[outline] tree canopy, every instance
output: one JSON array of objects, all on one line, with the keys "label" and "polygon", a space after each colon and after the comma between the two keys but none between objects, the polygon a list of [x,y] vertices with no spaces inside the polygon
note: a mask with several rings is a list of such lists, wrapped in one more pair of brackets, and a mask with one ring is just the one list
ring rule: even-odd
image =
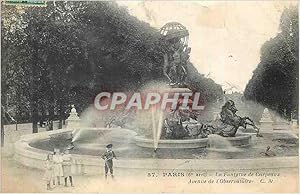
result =
[{"label": "tree canopy", "polygon": [[[37,132],[36,124],[40,117],[47,115],[53,120],[57,115],[60,120],[67,118],[66,112],[70,104],[75,104],[79,112],[80,112],[93,102],[93,98],[101,91],[127,91],[138,90],[151,81],[156,80],[167,81],[163,74],[163,54],[168,49],[168,45],[163,40],[158,30],[130,15],[125,8],[119,7],[115,2],[78,2],[47,2],[47,7],[21,7],[2,5],[2,78],[2,104],[12,111],[18,120],[28,121],[29,117],[34,124],[34,132]],[[212,80],[204,77],[189,63],[190,77],[189,81],[193,90],[203,93],[205,101],[212,101],[222,95],[222,88]]]},{"label": "tree canopy", "polygon": [[276,111],[283,116],[290,118],[292,112],[296,118],[298,114],[298,97],[299,55],[299,32],[298,7],[291,7],[285,9],[282,14],[280,21],[280,31],[277,36],[264,43],[261,49],[261,60],[254,72],[246,87],[244,95],[245,95],[246,99],[253,100],[263,105]]}]

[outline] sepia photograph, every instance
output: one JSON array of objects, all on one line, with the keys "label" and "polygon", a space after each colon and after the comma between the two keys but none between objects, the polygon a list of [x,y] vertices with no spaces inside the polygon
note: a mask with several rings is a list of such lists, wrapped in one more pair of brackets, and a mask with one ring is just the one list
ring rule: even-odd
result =
[{"label": "sepia photograph", "polygon": [[0,189],[1,193],[137,193],[166,193],[299,193],[299,30],[298,1],[110,1],[35,1],[1,0],[1,180]]}]

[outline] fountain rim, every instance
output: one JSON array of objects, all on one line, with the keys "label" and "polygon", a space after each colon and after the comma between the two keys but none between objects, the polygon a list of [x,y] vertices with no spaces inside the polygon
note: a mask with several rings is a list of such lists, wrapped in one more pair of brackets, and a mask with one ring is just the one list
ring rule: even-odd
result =
[{"label": "fountain rim", "polygon": [[[132,159],[122,158],[114,161],[114,165],[116,168],[129,169],[147,169],[168,170],[176,168],[181,169],[208,170],[220,170],[243,169],[270,169],[270,162],[274,168],[298,168],[298,162],[299,156],[287,156],[285,157],[259,158],[239,159],[164,159],[142,158],[136,158]],[[42,139],[50,138],[50,134],[72,131],[74,129],[59,129],[61,130],[49,131],[22,136],[15,144],[15,148],[14,159],[25,166],[38,169],[44,169],[44,164],[47,155],[50,151],[40,149],[30,146],[30,143]],[[75,159],[81,162],[85,170],[85,174],[98,174],[102,172],[101,170],[104,165],[104,163],[101,157],[81,154],[72,154]],[[95,171],[95,168],[99,170]]]},{"label": "fountain rim", "polygon": [[[179,142],[182,143],[196,143],[202,140],[206,142],[207,140],[208,142],[208,138],[196,138],[194,139],[159,139],[159,143],[168,143],[173,144],[171,143],[175,144]],[[133,138],[136,140],[142,140],[148,143],[153,143],[153,139],[147,138],[144,136],[138,135]]]}]

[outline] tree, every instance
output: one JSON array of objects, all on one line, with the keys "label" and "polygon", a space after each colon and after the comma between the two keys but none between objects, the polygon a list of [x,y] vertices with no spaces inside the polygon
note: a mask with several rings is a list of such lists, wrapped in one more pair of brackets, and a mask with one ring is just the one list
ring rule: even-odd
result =
[{"label": "tree", "polygon": [[[2,73],[8,89],[2,90],[2,98],[9,94],[11,98],[11,107],[15,106],[16,114],[19,118],[24,117],[24,112],[31,112],[27,117],[33,122],[33,132],[38,132],[37,123],[47,115],[50,120],[59,119],[62,126],[62,120],[66,119],[66,112],[70,104],[75,104],[79,113],[93,103],[93,99],[100,91],[131,91],[138,90],[153,80],[167,81],[163,74],[163,53],[167,51],[168,45],[163,40],[158,30],[130,15],[125,8],[121,8],[114,2],[75,2],[47,2],[47,7],[32,7],[22,8],[15,12],[17,19],[16,28],[12,34],[9,26],[14,22],[8,17],[2,18],[3,23],[8,25],[2,31],[6,42],[2,46],[6,51],[2,58],[2,63],[6,68]],[[201,91],[207,101],[213,100],[222,94],[221,87],[198,73],[193,64],[189,64],[191,75],[189,81],[193,90]],[[5,4],[2,8],[4,12],[9,12],[11,8]]]},{"label": "tree", "polygon": [[298,115],[298,97],[299,55],[299,47],[298,43],[299,39],[299,33],[298,28],[299,24],[298,19],[298,11],[297,7],[291,7],[283,11],[280,21],[280,31],[277,36],[271,39],[264,44],[261,49],[261,61],[255,70],[245,89],[245,95],[246,99],[253,100],[262,104],[276,111],[289,120],[292,112],[295,116]]},{"label": "tree", "polygon": [[[13,121],[11,116],[9,119],[5,115],[9,114],[14,116],[16,118],[13,120],[18,120],[17,115],[19,110],[26,109],[28,104],[26,103],[27,99],[25,98],[21,98],[16,101],[16,96],[19,95],[20,88],[26,88],[26,79],[28,78],[23,75],[26,74],[27,69],[20,66],[18,64],[26,62],[27,59],[22,57],[22,53],[25,51],[20,46],[24,44],[23,39],[24,35],[22,29],[27,25],[21,21],[23,21],[21,16],[24,11],[15,7],[7,7],[5,10],[2,5],[2,10],[1,35],[2,33],[1,40],[1,65],[2,63],[1,72],[1,135],[1,146],[5,145],[4,144],[4,124],[6,124]],[[9,60],[13,58],[15,60]],[[26,93],[25,89],[23,93]]]}]

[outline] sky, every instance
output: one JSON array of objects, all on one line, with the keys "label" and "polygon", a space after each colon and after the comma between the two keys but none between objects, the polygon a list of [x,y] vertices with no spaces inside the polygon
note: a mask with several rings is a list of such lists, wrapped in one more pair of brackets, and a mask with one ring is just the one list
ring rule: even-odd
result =
[{"label": "sky", "polygon": [[233,87],[238,91],[243,91],[245,87],[252,75],[260,60],[260,49],[263,43],[275,36],[279,31],[279,22],[281,14],[284,8],[297,3],[297,1],[211,1],[116,1],[119,5],[127,7],[130,14],[148,23],[153,27],[158,29],[168,22],[178,22],[184,25],[189,31],[189,45],[192,50],[190,57],[191,61],[200,73],[208,77],[213,79],[216,83],[221,84],[223,89],[227,89]]}]

